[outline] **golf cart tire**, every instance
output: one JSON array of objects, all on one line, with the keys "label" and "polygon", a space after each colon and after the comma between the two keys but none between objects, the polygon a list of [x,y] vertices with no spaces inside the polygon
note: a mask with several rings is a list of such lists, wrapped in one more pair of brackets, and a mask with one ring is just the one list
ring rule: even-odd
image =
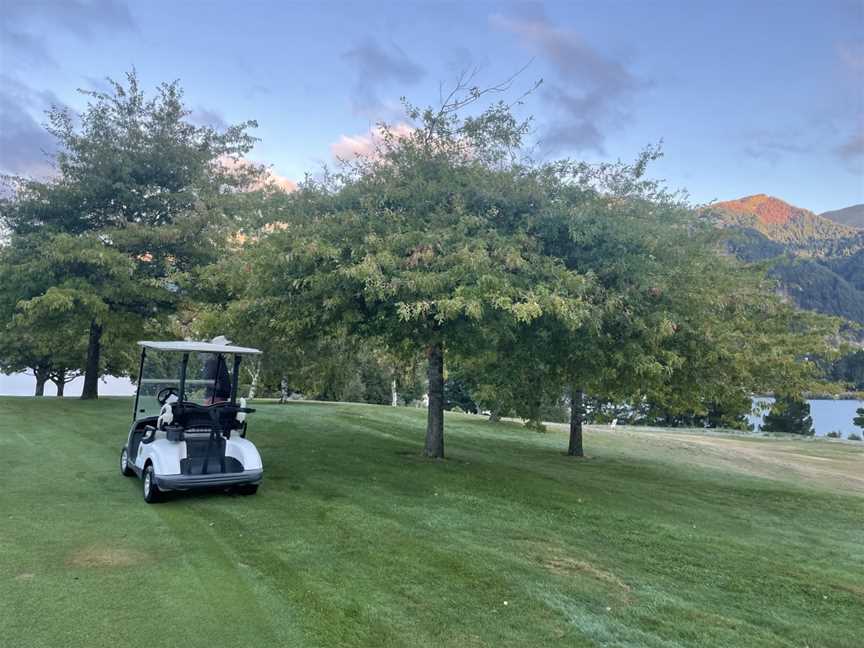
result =
[{"label": "golf cart tire", "polygon": [[129,463],[128,458],[128,453],[125,447],[121,450],[120,463],[120,471],[122,476],[127,477],[131,477],[135,474]]},{"label": "golf cart tire", "polygon": [[258,484],[242,484],[237,487],[237,491],[240,495],[244,496],[248,496],[255,495],[258,490]]},{"label": "golf cart tire", "polygon": [[142,477],[142,487],[144,500],[149,504],[160,502],[162,493],[156,483],[155,472],[152,464],[148,464],[145,468]]}]

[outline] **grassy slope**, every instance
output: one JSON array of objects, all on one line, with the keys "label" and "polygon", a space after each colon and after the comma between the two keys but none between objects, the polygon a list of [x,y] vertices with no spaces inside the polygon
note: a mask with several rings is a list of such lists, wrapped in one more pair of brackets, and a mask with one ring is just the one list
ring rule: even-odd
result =
[{"label": "grassy slope", "polygon": [[864,633],[864,503],[859,482],[833,484],[781,465],[758,478],[751,469],[761,448],[776,448],[790,463],[842,460],[852,479],[864,463],[861,447],[816,441],[746,441],[745,473],[716,444],[686,443],[687,435],[593,431],[587,435],[588,460],[564,458],[565,437],[558,431],[540,435],[509,424],[494,425],[463,415],[447,416],[447,462],[422,461],[423,411],[368,406],[301,404],[263,406],[250,422],[250,436],[262,449],[267,477],[257,497],[245,498],[216,494],[180,497],[153,507],[142,503],[138,480],[120,478],[115,462],[128,424],[129,401],[88,402],[0,398],[0,646],[203,646],[442,646],[858,646]]}]

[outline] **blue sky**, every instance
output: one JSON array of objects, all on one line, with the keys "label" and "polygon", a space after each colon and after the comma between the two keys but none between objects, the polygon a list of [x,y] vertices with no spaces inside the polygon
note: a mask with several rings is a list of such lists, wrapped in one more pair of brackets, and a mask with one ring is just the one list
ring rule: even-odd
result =
[{"label": "blue sky", "polygon": [[212,1],[4,0],[0,20],[0,171],[34,174],[45,171],[44,154],[52,144],[39,128],[45,107],[55,101],[80,109],[83,102],[75,88],[99,88],[105,75],[118,78],[133,65],[147,86],[179,77],[196,120],[217,125],[256,118],[261,141],[251,155],[289,180],[333,162],[333,153],[362,145],[377,120],[399,123],[398,99],[402,94],[423,105],[437,100],[440,83],[449,86],[461,70],[478,67],[478,84],[494,84],[528,64],[513,86],[512,97],[541,77],[544,82],[520,110],[535,117],[534,137],[539,154],[592,160],[631,159],[645,146],[663,140],[665,156],[651,171],[700,202],[765,192],[818,212],[864,202],[864,1],[825,2],[633,1],[544,3],[320,2],[313,3]]}]

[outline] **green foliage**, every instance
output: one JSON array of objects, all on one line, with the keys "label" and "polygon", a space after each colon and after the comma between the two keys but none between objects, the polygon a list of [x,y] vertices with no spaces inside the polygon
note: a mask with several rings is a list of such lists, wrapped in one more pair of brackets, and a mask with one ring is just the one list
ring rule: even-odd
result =
[{"label": "green foliage", "polygon": [[252,308],[268,311],[271,333],[286,344],[304,346],[315,340],[345,336],[376,340],[392,354],[408,362],[433,349],[441,348],[451,357],[472,356],[484,340],[530,324],[542,317],[573,327],[585,314],[582,297],[587,279],[544,253],[533,234],[538,199],[543,197],[545,173],[518,162],[515,155],[527,126],[516,122],[505,105],[496,105],[474,117],[459,117],[458,103],[437,111],[408,107],[409,116],[419,120],[419,128],[400,138],[384,126],[385,137],[375,155],[353,161],[341,173],[322,182],[307,181],[289,200],[290,212],[283,226],[261,236],[247,256],[256,280],[251,287]]},{"label": "green foliage", "polygon": [[778,396],[770,411],[764,418],[761,430],[765,432],[779,432],[812,436],[815,432],[812,425],[812,419],[810,415],[810,404],[799,397],[791,396]]},{"label": "green foliage", "polygon": [[782,256],[772,262],[770,274],[779,281],[784,291],[801,308],[837,316],[864,324],[864,291],[849,283],[845,278],[822,263],[812,259],[805,259]]},{"label": "green foliage", "polygon": [[451,378],[445,379],[444,388],[444,409],[447,410],[472,413],[477,413],[478,409],[477,405],[474,401],[465,382],[457,378]]},{"label": "green foliage", "polygon": [[827,367],[827,377],[831,380],[844,384],[848,389],[855,390],[864,390],[864,349],[858,349],[843,355]]},{"label": "green foliage", "polygon": [[[124,352],[111,353],[111,344],[126,348],[147,329],[163,329],[180,302],[196,294],[191,279],[197,267],[212,262],[225,248],[224,242],[253,199],[245,193],[260,177],[261,169],[235,163],[255,142],[245,131],[256,124],[248,122],[221,132],[189,123],[178,83],[162,84],[151,99],[146,98],[133,71],[124,85],[110,80],[111,92],[85,92],[90,101],[80,120],[58,107],[49,113],[50,131],[58,141],[57,178],[46,182],[18,178],[15,195],[0,204],[0,222],[10,233],[9,248],[15,251],[4,258],[4,275],[14,277],[11,300],[19,310],[54,309],[61,302],[66,305],[68,326],[45,332],[74,339],[89,335],[88,357],[103,361],[93,371],[123,373],[131,370]],[[88,379],[95,389],[95,376],[88,372]]]},{"label": "green foliage", "polygon": [[856,410],[857,416],[853,419],[853,423],[857,426],[864,428],[864,408],[860,408]]}]

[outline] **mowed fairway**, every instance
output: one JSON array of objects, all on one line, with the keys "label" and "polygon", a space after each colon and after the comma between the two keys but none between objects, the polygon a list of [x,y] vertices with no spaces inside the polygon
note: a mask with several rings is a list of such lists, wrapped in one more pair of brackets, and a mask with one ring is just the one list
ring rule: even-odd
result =
[{"label": "mowed fairway", "polygon": [[567,438],[558,430],[539,435],[514,424],[491,424],[469,415],[447,415],[447,461],[421,460],[425,411],[371,406],[322,404],[259,405],[249,424],[249,437],[258,444],[265,462],[265,482],[255,498],[213,494],[174,497],[158,506],[142,502],[139,480],[120,477],[116,461],[129,424],[130,400],[90,402],[1,398],[0,403],[0,645],[11,648],[45,647],[398,646],[862,646],[864,633],[864,445],[599,429],[586,432],[586,460],[563,457]]}]

